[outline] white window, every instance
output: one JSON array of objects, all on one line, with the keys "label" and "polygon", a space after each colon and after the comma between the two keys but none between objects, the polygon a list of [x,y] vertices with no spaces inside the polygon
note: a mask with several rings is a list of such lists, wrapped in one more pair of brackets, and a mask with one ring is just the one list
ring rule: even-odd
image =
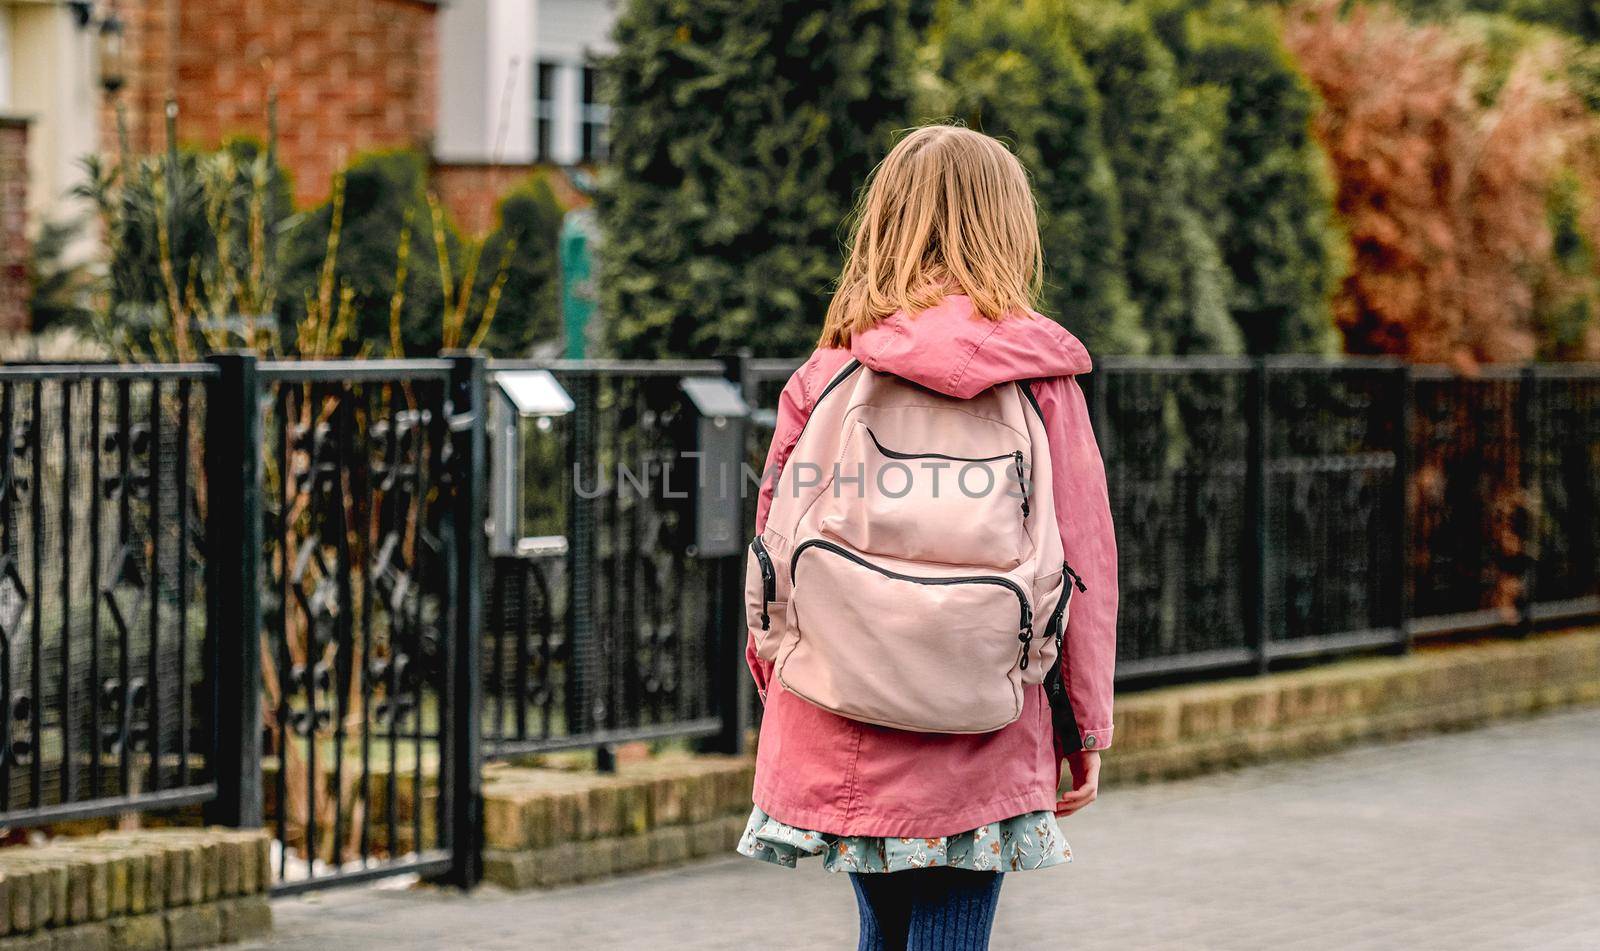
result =
[{"label": "white window", "polygon": [[600,77],[598,69],[590,64],[582,67],[582,84],[580,150],[582,160],[588,162],[603,161],[608,154],[607,135],[609,116],[609,107],[600,101],[599,88]]},{"label": "white window", "polygon": [[559,67],[557,63],[542,61],[536,64],[535,87],[535,158],[539,161],[555,161],[555,131],[557,115],[556,81]]}]

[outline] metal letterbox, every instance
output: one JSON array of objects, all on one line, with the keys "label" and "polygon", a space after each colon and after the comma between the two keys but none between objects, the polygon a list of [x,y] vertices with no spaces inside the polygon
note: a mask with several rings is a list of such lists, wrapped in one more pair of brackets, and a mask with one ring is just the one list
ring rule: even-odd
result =
[{"label": "metal letterbox", "polygon": [[741,495],[746,432],[749,409],[735,383],[719,377],[692,377],[683,379],[680,384],[692,413],[693,454],[682,460],[681,465],[695,472],[689,491],[693,515],[695,555],[702,558],[718,558],[739,554],[744,548]]},{"label": "metal letterbox", "polygon": [[572,412],[575,403],[549,370],[497,370],[491,388],[490,444],[491,460],[489,510],[491,552],[498,556],[519,554],[531,546],[542,550],[557,542],[564,548],[565,538],[522,539],[522,513],[525,473],[523,421],[530,421],[535,430],[532,438],[555,437],[552,431],[555,420]]}]

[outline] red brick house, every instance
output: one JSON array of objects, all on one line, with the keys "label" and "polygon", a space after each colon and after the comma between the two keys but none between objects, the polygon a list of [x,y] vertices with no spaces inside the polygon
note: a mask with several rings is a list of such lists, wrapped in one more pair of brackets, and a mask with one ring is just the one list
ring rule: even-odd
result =
[{"label": "red brick house", "polygon": [[281,159],[292,174],[296,199],[304,203],[325,199],[335,169],[356,152],[387,147],[430,147],[437,101],[437,5],[429,0],[340,0],[336,3],[314,3],[303,0],[121,0],[116,7],[125,19],[127,76],[123,89],[104,103],[103,127],[111,133],[117,101],[126,110],[129,136],[136,152],[162,148],[166,97],[175,90],[181,141],[211,146],[234,134],[266,137],[268,90],[277,91],[277,130]]},{"label": "red brick house", "polygon": [[[119,96],[129,115],[129,129],[136,151],[160,148],[166,92],[175,88],[182,141],[212,146],[231,134],[265,135],[267,91],[278,92],[278,135],[282,160],[292,173],[298,202],[325,199],[335,169],[360,151],[394,147],[417,147],[437,156],[441,194],[468,213],[486,196],[475,193],[507,178],[503,171],[543,161],[573,162],[603,157],[603,109],[595,101],[593,70],[584,60],[604,48],[614,14],[610,0],[341,0],[334,4],[300,0],[118,0],[113,6],[125,23],[126,84]],[[108,134],[115,126],[109,100],[102,119]]]},{"label": "red brick house", "polygon": [[475,231],[489,227],[495,198],[538,162],[596,161],[604,155],[604,107],[596,101],[592,55],[605,49],[615,0],[341,0],[319,3],[285,0],[0,0],[0,117],[0,151],[0,229],[15,226],[19,234],[0,233],[0,328],[14,326],[25,309],[22,290],[5,283],[27,266],[26,231],[60,210],[82,154],[116,149],[120,119],[133,152],[155,152],[164,146],[167,100],[175,101],[180,142],[209,148],[234,135],[266,137],[268,93],[276,91],[279,153],[301,205],[325,200],[335,171],[361,151],[416,147],[435,157],[434,187],[462,225]]}]

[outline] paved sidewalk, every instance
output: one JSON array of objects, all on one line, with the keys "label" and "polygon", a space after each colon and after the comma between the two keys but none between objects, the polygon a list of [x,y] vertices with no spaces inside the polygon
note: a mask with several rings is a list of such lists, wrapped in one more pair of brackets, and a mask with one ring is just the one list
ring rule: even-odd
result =
[{"label": "paved sidewalk", "polygon": [[[1064,825],[1078,859],[1069,867],[1007,876],[994,948],[1357,949],[1600,949],[1600,711],[1586,711],[1187,781],[1110,790],[1092,807]],[[855,948],[854,908],[847,882],[809,865],[792,872],[737,858],[550,892],[515,895],[487,890],[469,898],[436,890],[358,889],[275,902],[278,932],[271,942],[250,948],[409,949],[846,949]]]}]

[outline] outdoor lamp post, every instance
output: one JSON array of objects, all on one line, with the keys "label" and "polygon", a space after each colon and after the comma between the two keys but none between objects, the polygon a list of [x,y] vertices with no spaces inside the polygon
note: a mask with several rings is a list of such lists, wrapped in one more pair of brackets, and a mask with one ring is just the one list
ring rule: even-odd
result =
[{"label": "outdoor lamp post", "polygon": [[94,29],[95,57],[102,88],[109,95],[115,95],[126,83],[125,24],[113,8],[104,14],[97,17],[96,4],[88,0],[68,0],[67,5],[72,12],[78,28],[82,30]]},{"label": "outdoor lamp post", "polygon": [[115,95],[126,82],[125,46],[124,42],[125,28],[123,22],[113,10],[100,21],[96,39],[96,52],[101,84],[108,95]]}]

